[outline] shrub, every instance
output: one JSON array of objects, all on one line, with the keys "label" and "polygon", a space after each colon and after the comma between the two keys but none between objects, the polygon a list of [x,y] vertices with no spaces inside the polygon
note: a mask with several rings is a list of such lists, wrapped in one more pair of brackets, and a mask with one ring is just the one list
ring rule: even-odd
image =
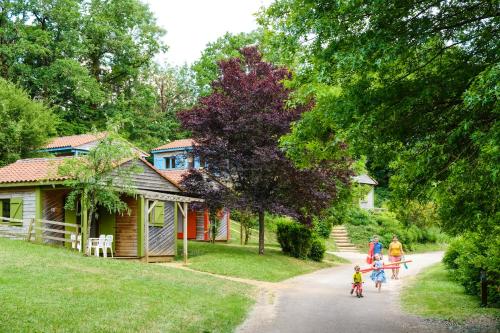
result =
[{"label": "shrub", "polygon": [[397,235],[403,246],[406,251],[413,251],[416,243],[434,243],[438,241],[444,242],[448,239],[436,226],[426,227],[420,227],[415,224],[406,225],[399,220],[394,212],[386,211],[378,213],[371,213],[356,207],[353,207],[347,211],[345,219],[347,228],[352,241],[356,244],[367,244],[370,238],[374,235],[378,235],[381,243],[387,248],[392,240],[393,235]]},{"label": "shrub", "polygon": [[279,221],[277,224],[277,239],[284,253],[293,257],[304,259],[306,259],[310,252],[312,241],[312,230],[296,222],[290,221]]},{"label": "shrub", "polygon": [[446,251],[442,260],[448,269],[454,270],[458,268],[458,266],[456,261],[457,259],[463,251],[462,249],[463,237],[457,237],[451,242],[450,243]]},{"label": "shrub", "polygon": [[276,232],[277,230],[277,225],[281,222],[293,222],[293,219],[289,217],[285,216],[276,215],[272,214],[267,214],[266,212],[265,218],[265,222],[267,230],[272,232]]},{"label": "shrub", "polygon": [[347,212],[346,213],[345,222],[354,225],[365,225],[372,224],[374,223],[374,219],[373,219],[371,214],[368,212],[357,207],[345,211]]},{"label": "shrub", "polygon": [[427,243],[436,243],[438,239],[440,231],[437,227],[430,227],[422,230],[423,232],[423,236],[421,241]]},{"label": "shrub", "polygon": [[489,283],[488,294],[489,302],[497,306],[500,301],[499,285],[500,273],[500,239],[498,236],[498,230],[486,234],[482,234],[478,232],[469,232],[457,238],[451,243],[446,252],[443,261],[456,280],[463,285],[467,293],[480,296],[480,277],[481,271],[485,271]]},{"label": "shrub", "polygon": [[326,247],[324,243],[324,240],[319,237],[316,236],[312,238],[311,246],[309,254],[309,258],[315,261],[322,261],[323,258],[326,251]]},{"label": "shrub", "polygon": [[314,231],[321,237],[325,239],[329,238],[332,230],[332,223],[329,219],[325,218],[327,219],[318,219],[314,221]]}]

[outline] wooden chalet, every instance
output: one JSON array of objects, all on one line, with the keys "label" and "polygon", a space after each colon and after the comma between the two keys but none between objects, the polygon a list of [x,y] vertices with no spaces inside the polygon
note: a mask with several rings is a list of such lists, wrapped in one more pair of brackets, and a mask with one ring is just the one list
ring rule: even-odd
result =
[{"label": "wooden chalet", "polygon": [[[121,166],[137,165],[142,172],[133,175],[133,181],[137,190],[135,196],[124,196],[123,199],[127,204],[131,213],[111,214],[103,208],[99,208],[97,221],[87,236],[87,207],[79,205],[77,211],[65,210],[65,200],[70,191],[64,184],[65,177],[58,176],[57,169],[65,159],[74,158],[71,154],[76,136],[72,136],[66,143],[63,138],[57,138],[58,144],[66,144],[63,156],[24,159],[0,168],[0,223],[0,230],[15,227],[26,233],[29,239],[50,244],[70,246],[69,238],[74,234],[81,235],[82,243],[81,249],[85,249],[88,238],[104,234],[114,236],[113,249],[116,258],[136,258],[148,261],[166,261],[176,254],[176,238],[179,224],[185,228],[184,233],[187,236],[188,215],[189,203],[203,200],[185,195],[177,184],[140,156],[123,162]],[[187,238],[184,237],[184,254],[187,258]]]}]

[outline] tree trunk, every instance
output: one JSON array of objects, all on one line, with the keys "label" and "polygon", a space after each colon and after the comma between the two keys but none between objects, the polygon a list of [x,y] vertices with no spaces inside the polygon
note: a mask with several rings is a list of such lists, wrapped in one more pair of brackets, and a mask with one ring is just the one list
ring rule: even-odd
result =
[{"label": "tree trunk", "polygon": [[243,245],[243,233],[244,229],[243,226],[243,222],[242,224],[240,220],[240,245]]},{"label": "tree trunk", "polygon": [[250,228],[246,227],[245,230],[245,236],[244,245],[248,245],[249,238],[250,234]]},{"label": "tree trunk", "polygon": [[264,253],[264,211],[259,211],[258,218],[259,216],[259,255],[263,255]]},{"label": "tree trunk", "polygon": [[[85,245],[88,249],[88,243],[90,236],[91,229],[93,218],[94,212],[92,206],[89,210],[89,211],[87,219],[87,232],[86,234],[87,238],[85,244]],[[85,251],[84,253],[86,253]]]}]

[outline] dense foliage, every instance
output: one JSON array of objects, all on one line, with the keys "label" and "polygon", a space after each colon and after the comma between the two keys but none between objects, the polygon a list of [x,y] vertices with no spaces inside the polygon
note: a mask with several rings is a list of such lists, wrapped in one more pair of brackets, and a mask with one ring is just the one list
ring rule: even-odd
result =
[{"label": "dense foliage", "polygon": [[42,103],[31,100],[27,93],[10,83],[0,77],[0,118],[1,122],[0,139],[0,166],[10,163],[20,158],[28,157],[32,155],[34,150],[46,142],[49,136],[55,132],[56,118],[50,110]]},{"label": "dense foliage", "polygon": [[[311,224],[313,216],[319,213],[337,197],[337,183],[348,183],[350,172],[348,159],[330,159],[318,167],[306,169],[299,169],[287,158],[278,144],[279,138],[290,131],[290,123],[297,120],[303,112],[310,109],[311,104],[291,105],[287,104],[291,91],[285,87],[282,81],[290,77],[288,70],[263,61],[256,47],[242,48],[242,58],[233,58],[219,63],[220,69],[219,78],[212,83],[212,93],[200,99],[198,103],[193,109],[184,111],[179,114],[183,126],[191,131],[197,143],[194,150],[195,154],[205,160],[207,173],[219,183],[229,185],[232,191],[221,190],[230,197],[224,197],[225,202],[244,207],[259,215],[259,240],[261,254],[264,246],[264,215],[265,211],[290,216],[305,224]],[[191,182],[188,177],[185,182],[195,185],[189,189],[199,194],[210,193],[221,187],[211,185],[210,182]],[[200,178],[198,171],[193,170],[191,176]]]},{"label": "dense foliage", "polygon": [[404,249],[408,251],[414,250],[416,243],[442,243],[448,239],[436,226],[418,226],[414,224],[406,225],[396,218],[396,214],[389,212],[373,213],[354,207],[345,212],[343,218],[343,222],[346,226],[352,241],[357,245],[365,247],[374,235],[379,236],[380,241],[387,248],[392,239],[393,235],[397,235],[402,244]]},{"label": "dense foliage", "polygon": [[[154,68],[153,61],[155,55],[166,48],[161,42],[164,31],[158,27],[149,8],[138,0],[67,0],[25,1],[7,0],[0,3],[0,76],[19,85],[33,98],[42,100],[51,107],[60,119],[57,128],[58,134],[71,134],[87,132],[96,127],[103,129],[109,119],[118,119],[127,125],[122,129],[125,136],[146,149],[175,137],[172,133],[178,129],[178,122],[172,112],[166,112],[159,91],[164,85],[160,86],[151,78],[168,74]],[[170,91],[176,91],[177,85]]]},{"label": "dense foliage", "polygon": [[257,44],[259,39],[259,35],[256,31],[249,33],[234,34],[227,33],[212,43],[208,43],[206,47],[203,51],[199,59],[193,63],[191,67],[194,73],[197,90],[200,95],[208,95],[211,91],[211,84],[218,78],[220,74],[218,65],[220,61],[236,57],[239,58],[241,57],[240,49],[248,46]]},{"label": "dense foliage", "polygon": [[317,236],[312,229],[293,221],[280,221],[277,225],[276,235],[283,252],[284,253],[293,257],[304,259],[309,258],[319,262],[323,259],[326,249],[324,241]]},{"label": "dense foliage", "polygon": [[478,232],[485,237],[493,232],[498,239],[499,202],[500,128],[497,120],[500,112],[498,105],[500,65],[498,60],[500,55],[500,10],[498,2],[474,0],[460,1],[377,1],[347,2],[299,0],[278,0],[261,15],[261,22],[274,38],[274,45],[291,58],[298,59],[307,72],[302,83],[311,93],[322,96],[316,109],[302,122],[296,125],[290,141],[318,147],[316,143],[324,141],[326,129],[345,137],[355,155],[367,155],[369,171],[390,181],[392,204],[404,208],[409,201],[417,201],[424,205],[435,203],[440,222],[446,231],[456,234],[469,230]]},{"label": "dense foliage", "polygon": [[480,281],[481,271],[485,271],[488,284],[488,302],[498,307],[500,304],[500,294],[499,290],[500,272],[500,238],[496,236],[499,232],[497,231],[485,236],[477,232],[468,232],[455,239],[450,245],[445,255],[443,261],[452,274],[453,278],[462,284],[468,293],[479,295],[481,291],[480,286]]}]

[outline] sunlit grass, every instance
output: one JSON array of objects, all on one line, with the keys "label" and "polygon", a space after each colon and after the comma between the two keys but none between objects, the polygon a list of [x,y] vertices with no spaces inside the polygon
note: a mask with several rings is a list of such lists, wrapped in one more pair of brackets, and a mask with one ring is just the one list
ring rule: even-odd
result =
[{"label": "sunlit grass", "polygon": [[[234,244],[195,242],[189,242],[189,267],[197,270],[235,277],[274,282],[283,280],[294,276],[311,272],[320,269],[330,267],[336,263],[345,262],[344,260],[332,255],[326,255],[324,262],[317,262],[310,260],[302,260],[283,255],[281,251],[275,248],[268,247],[265,251],[265,255],[258,255],[258,248],[255,246],[241,246]],[[179,243],[180,248],[183,243]],[[183,253],[180,249],[178,253]]]},{"label": "sunlit grass", "polygon": [[253,301],[251,295],[254,290],[251,286],[191,272],[156,265],[82,256],[69,250],[4,239],[0,239],[0,306],[2,313],[0,324],[0,332],[231,332],[244,318]]},{"label": "sunlit grass", "polygon": [[427,269],[420,274],[405,287],[402,293],[402,302],[403,306],[408,312],[422,316],[448,320],[461,321],[469,320],[479,316],[488,316],[495,317],[500,319],[500,309],[488,308],[483,308],[479,306],[479,299],[473,296],[466,295],[462,286],[453,280],[442,264],[438,264]]}]

